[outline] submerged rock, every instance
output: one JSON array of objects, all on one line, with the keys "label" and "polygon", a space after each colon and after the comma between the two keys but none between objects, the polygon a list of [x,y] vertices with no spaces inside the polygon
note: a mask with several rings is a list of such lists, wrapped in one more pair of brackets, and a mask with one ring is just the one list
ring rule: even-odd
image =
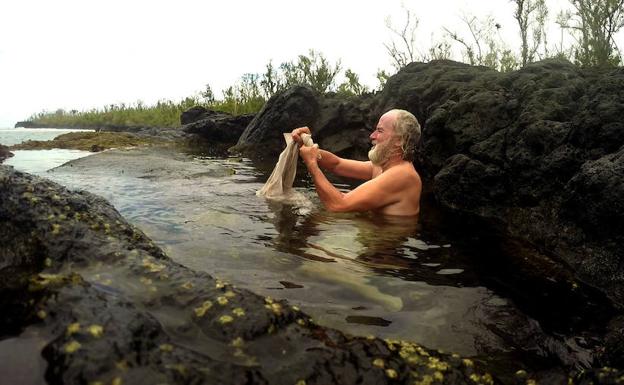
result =
[{"label": "submerged rock", "polygon": [[426,382],[456,384],[479,382],[492,384],[495,379],[478,368],[479,364],[461,357],[432,351],[410,342],[347,336],[337,331],[318,326],[306,314],[282,301],[264,298],[173,262],[139,230],[126,222],[112,206],[98,196],[83,191],[71,192],[53,182],[0,166],[0,308],[4,315],[0,320],[0,335],[19,343],[23,329],[39,337],[47,365],[45,380],[51,384],[80,383],[120,383],[327,384],[366,384]]}]

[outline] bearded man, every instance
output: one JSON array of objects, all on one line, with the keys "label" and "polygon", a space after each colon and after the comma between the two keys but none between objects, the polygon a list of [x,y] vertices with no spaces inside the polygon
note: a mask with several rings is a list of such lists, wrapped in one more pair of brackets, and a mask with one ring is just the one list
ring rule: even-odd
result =
[{"label": "bearded man", "polygon": [[[299,153],[312,177],[317,192],[322,202],[328,210],[333,212],[376,211],[386,215],[407,216],[414,216],[419,214],[422,185],[420,177],[413,165],[414,148],[421,135],[420,126],[416,118],[409,111],[394,109],[382,115],[374,131],[370,136],[373,146],[368,155],[371,161],[359,161],[341,158],[330,152],[314,147],[302,146],[303,142],[301,137],[303,133],[311,134],[309,127],[301,127],[292,131],[292,137],[300,146]],[[368,180],[350,192],[344,193],[340,191],[328,181],[321,168],[344,177]]]}]

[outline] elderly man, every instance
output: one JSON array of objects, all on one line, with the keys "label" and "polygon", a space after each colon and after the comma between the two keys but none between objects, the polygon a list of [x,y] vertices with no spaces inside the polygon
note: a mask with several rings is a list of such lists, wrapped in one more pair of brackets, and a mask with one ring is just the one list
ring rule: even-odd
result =
[{"label": "elderly man", "polygon": [[[420,126],[416,118],[409,111],[395,109],[383,114],[370,137],[374,145],[368,154],[370,161],[359,161],[341,158],[330,152],[313,147],[302,146],[301,134],[310,132],[309,127],[301,127],[292,131],[292,138],[300,144],[300,155],[313,179],[319,197],[328,210],[336,212],[348,212],[373,210],[387,215],[412,216],[419,214],[419,204],[422,186],[421,180],[412,163],[415,143],[420,139]],[[342,193],[329,182],[321,170],[321,168],[341,176],[368,181],[347,193]]]}]

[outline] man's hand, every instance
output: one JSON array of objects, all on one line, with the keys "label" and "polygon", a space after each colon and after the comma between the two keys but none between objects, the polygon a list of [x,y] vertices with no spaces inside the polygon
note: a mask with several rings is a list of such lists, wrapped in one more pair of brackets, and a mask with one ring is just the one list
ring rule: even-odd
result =
[{"label": "man's hand", "polygon": [[311,134],[310,128],[306,127],[300,127],[295,129],[294,129],[291,134],[294,141],[298,143],[299,147],[303,147],[303,141],[300,135],[304,133]]},{"label": "man's hand", "polygon": [[319,150],[318,146],[314,145],[316,146],[308,147],[304,146],[300,147],[299,152],[300,157],[302,158],[305,164],[309,167],[317,163],[317,162],[319,155]]}]

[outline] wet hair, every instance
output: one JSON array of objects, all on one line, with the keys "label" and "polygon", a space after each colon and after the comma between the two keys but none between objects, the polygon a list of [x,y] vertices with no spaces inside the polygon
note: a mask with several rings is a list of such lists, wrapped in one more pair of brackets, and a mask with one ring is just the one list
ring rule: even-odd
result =
[{"label": "wet hair", "polygon": [[405,160],[413,161],[415,149],[421,135],[421,128],[415,116],[408,111],[400,109],[394,109],[389,112],[394,112],[395,116],[394,127],[394,135],[401,139],[402,158]]}]

